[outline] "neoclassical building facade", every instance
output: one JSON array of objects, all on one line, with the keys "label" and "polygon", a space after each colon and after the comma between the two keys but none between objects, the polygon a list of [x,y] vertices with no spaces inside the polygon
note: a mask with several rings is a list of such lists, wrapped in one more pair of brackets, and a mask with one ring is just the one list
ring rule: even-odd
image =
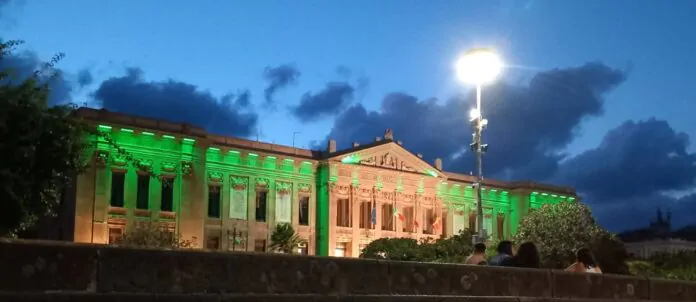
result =
[{"label": "neoclassical building facade", "polygon": [[[366,144],[353,143],[353,148],[336,151],[336,141],[329,141],[326,150],[316,151],[211,134],[198,127],[80,107],[76,115],[102,134],[88,137],[97,145],[89,170],[79,175],[74,190],[74,241],[106,244],[117,240],[132,228],[155,225],[197,243],[199,247],[214,250],[267,251],[272,231],[278,223],[291,223],[303,242],[299,253],[356,258],[364,246],[379,237],[405,237],[418,239],[446,237],[475,226],[474,177],[443,171],[441,159],[431,164],[405,149],[390,131]],[[577,197],[574,189],[527,182],[508,182],[485,180],[483,188],[484,226],[492,239],[510,238],[515,233],[520,220],[529,210],[547,203],[574,201]]]}]

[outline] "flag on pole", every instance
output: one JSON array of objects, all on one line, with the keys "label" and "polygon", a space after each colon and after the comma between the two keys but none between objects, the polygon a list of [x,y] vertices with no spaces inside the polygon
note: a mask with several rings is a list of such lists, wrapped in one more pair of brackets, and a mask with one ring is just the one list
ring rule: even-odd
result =
[{"label": "flag on pole", "polygon": [[371,223],[374,225],[376,225],[377,220],[376,207],[375,203],[373,202],[372,208],[371,211]]},{"label": "flag on pole", "polygon": [[439,216],[437,216],[432,224],[433,228],[434,228],[436,229],[440,227],[441,221],[441,217]]},{"label": "flag on pole", "polygon": [[404,221],[405,219],[405,217],[400,213],[396,207],[394,207],[393,210],[393,216],[398,217],[399,220]]}]

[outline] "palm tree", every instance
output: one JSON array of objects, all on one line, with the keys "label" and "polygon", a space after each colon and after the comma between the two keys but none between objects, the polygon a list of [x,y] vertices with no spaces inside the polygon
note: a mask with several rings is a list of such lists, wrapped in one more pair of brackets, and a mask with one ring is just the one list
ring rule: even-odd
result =
[{"label": "palm tree", "polygon": [[282,253],[290,254],[295,252],[301,243],[301,239],[297,235],[294,229],[291,224],[287,223],[281,223],[276,226],[271,236],[271,248]]}]

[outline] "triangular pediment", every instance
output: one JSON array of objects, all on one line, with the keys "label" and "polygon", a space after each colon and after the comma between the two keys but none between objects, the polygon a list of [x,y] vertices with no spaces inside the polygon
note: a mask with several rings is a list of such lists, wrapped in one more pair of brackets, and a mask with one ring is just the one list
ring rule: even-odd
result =
[{"label": "triangular pediment", "polygon": [[366,148],[358,148],[354,151],[347,150],[329,158],[335,160],[339,160],[345,164],[355,164],[379,168],[430,175],[436,177],[443,177],[442,173],[421,158],[415,155],[398,144],[393,142],[390,142]]}]

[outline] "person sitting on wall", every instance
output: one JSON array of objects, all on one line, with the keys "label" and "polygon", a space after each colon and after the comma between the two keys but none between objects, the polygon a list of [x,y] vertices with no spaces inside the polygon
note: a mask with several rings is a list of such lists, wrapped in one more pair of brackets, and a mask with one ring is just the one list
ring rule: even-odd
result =
[{"label": "person sitting on wall", "polygon": [[504,260],[513,256],[513,243],[510,241],[504,240],[506,241],[501,241],[498,245],[497,250],[497,254],[491,257],[488,261],[489,265],[496,266],[500,266]]},{"label": "person sitting on wall", "polygon": [[567,268],[566,267],[566,271],[576,272],[595,273],[601,274],[602,272],[597,262],[594,257],[592,252],[587,248],[581,248],[576,251],[576,262]]},{"label": "person sitting on wall", "polygon": [[502,261],[501,266],[513,267],[524,268],[541,268],[539,252],[535,244],[531,242],[525,242],[519,246],[516,254],[512,257],[510,257]]},{"label": "person sitting on wall", "polygon": [[474,252],[466,259],[465,264],[478,265],[486,265],[486,256],[485,254],[486,248],[485,244],[481,243],[477,243],[474,247]]}]

